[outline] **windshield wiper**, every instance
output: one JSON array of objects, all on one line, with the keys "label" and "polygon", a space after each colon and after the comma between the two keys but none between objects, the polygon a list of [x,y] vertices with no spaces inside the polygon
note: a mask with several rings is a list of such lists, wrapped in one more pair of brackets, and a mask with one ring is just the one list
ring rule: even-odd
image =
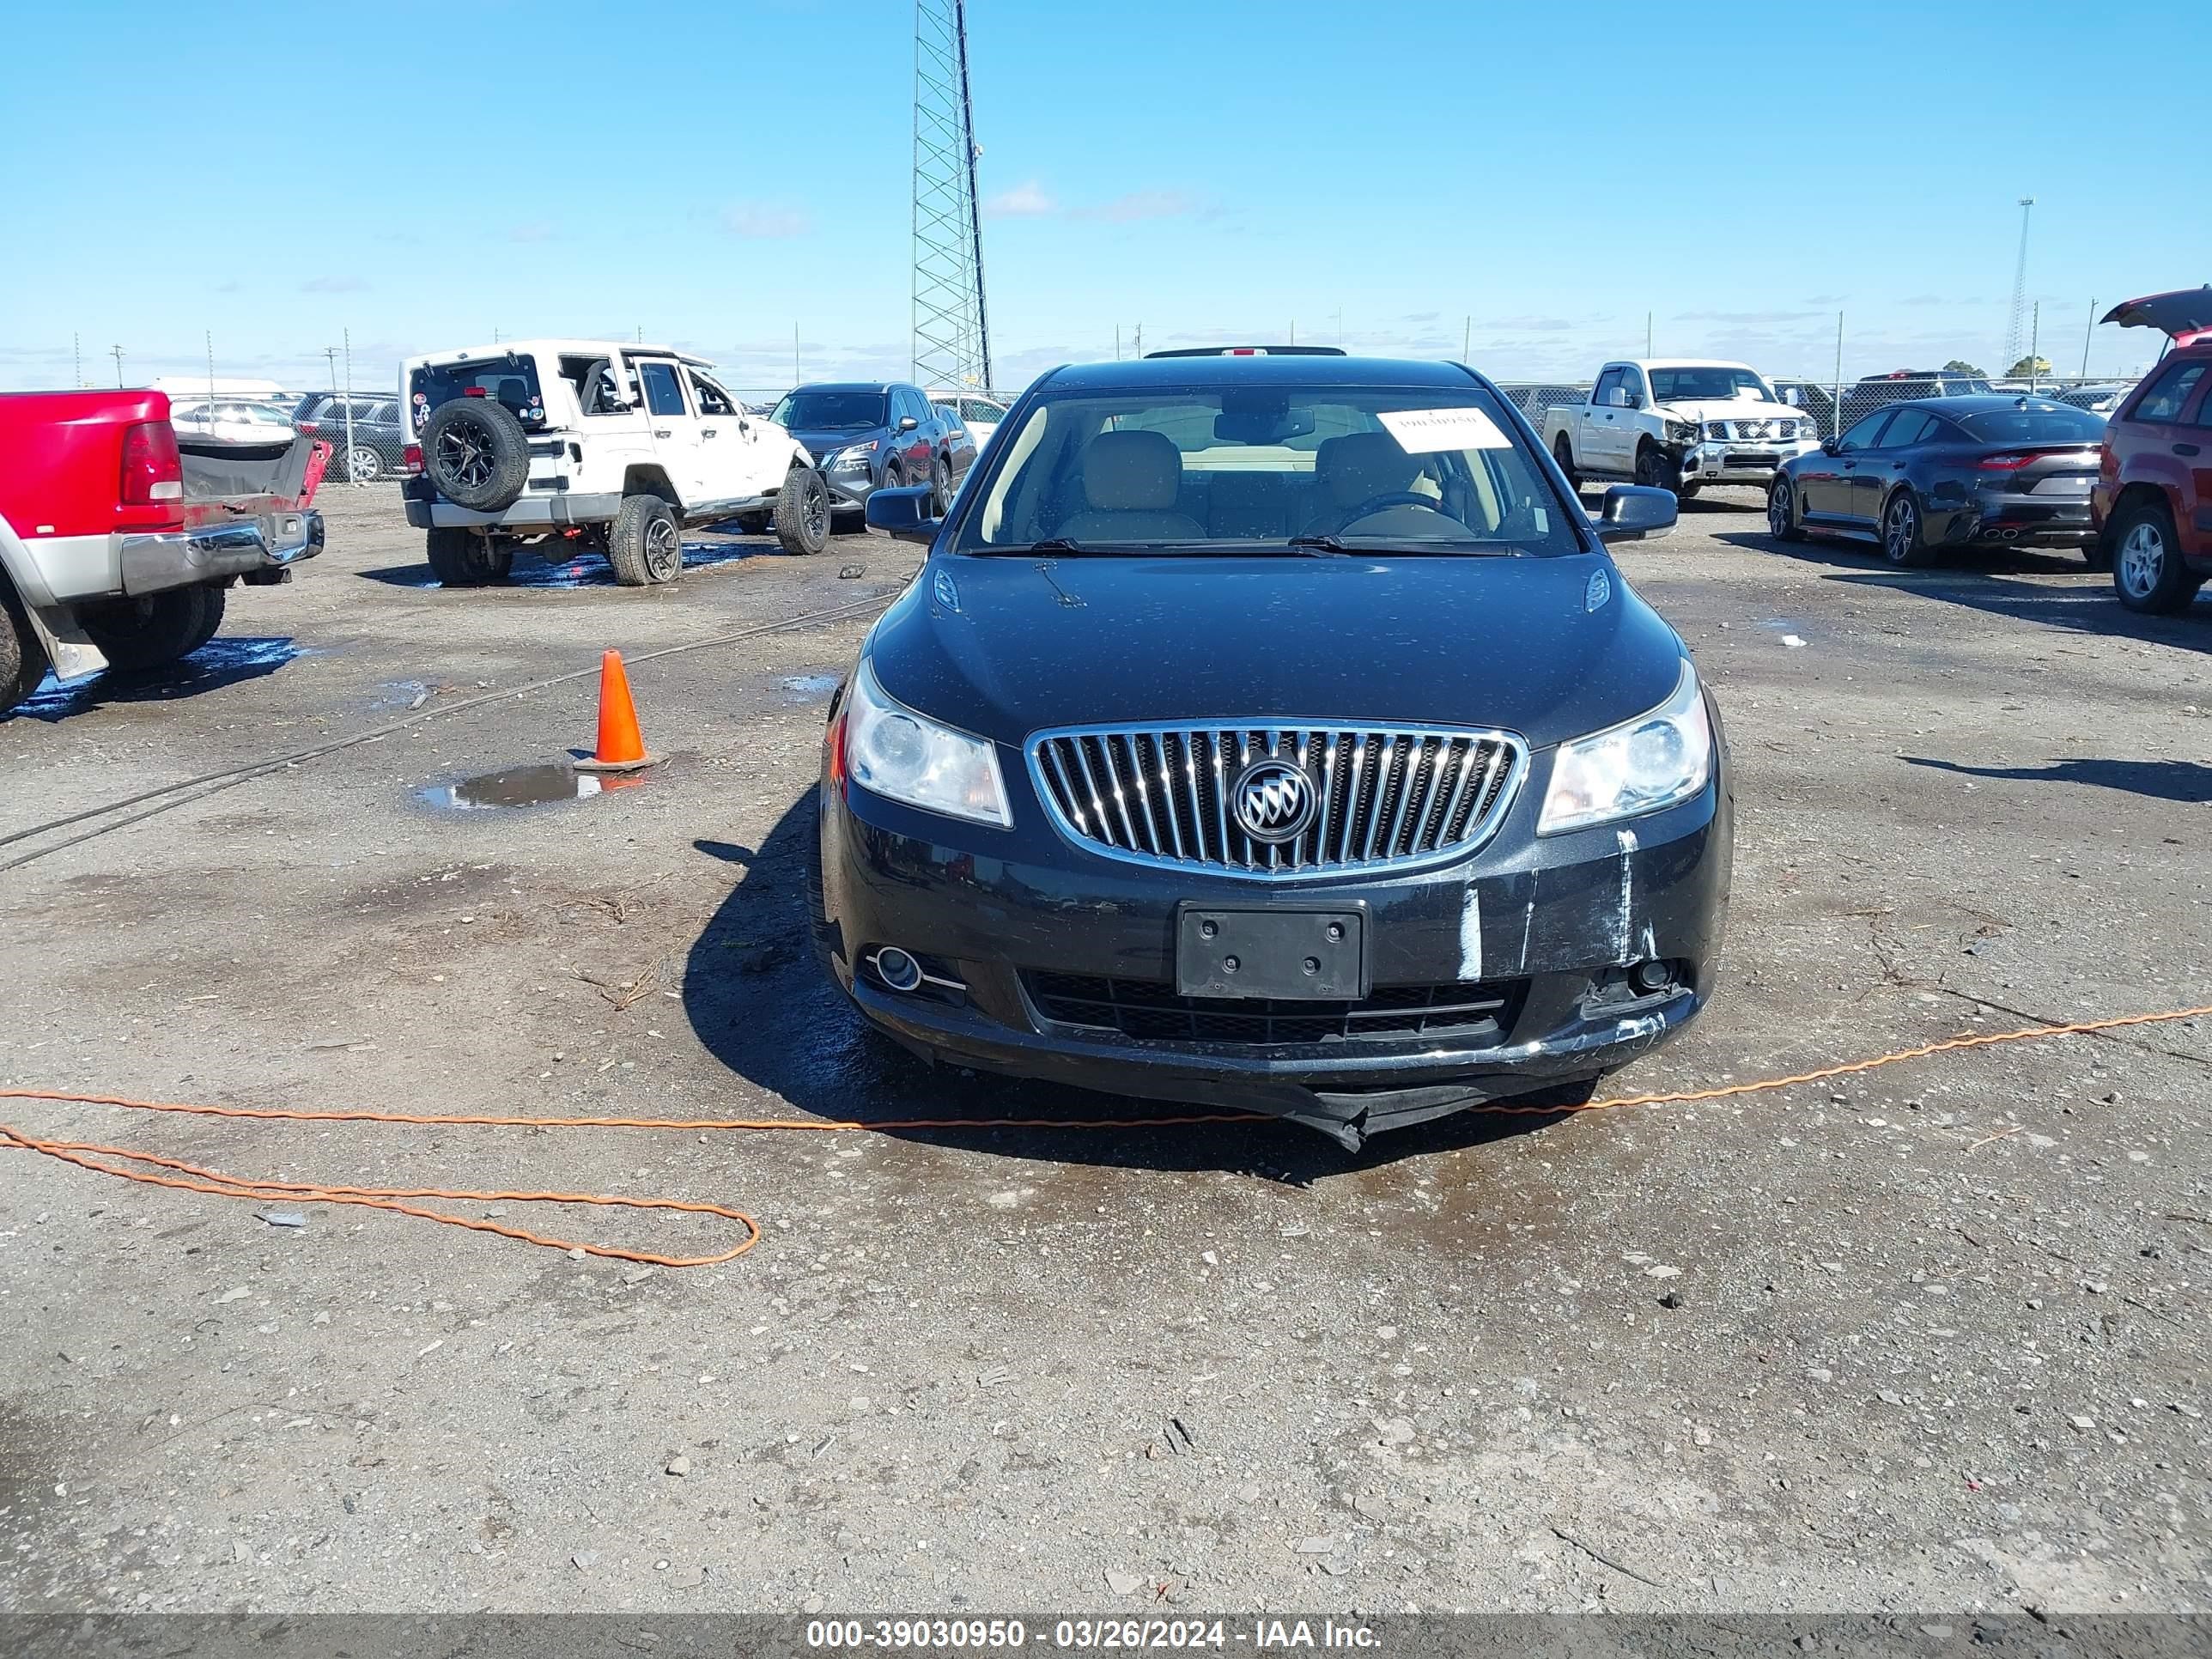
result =
[{"label": "windshield wiper", "polygon": [[1426,542],[1384,537],[1346,538],[1334,533],[1291,537],[1286,544],[1289,548],[1316,556],[1340,556],[1359,553],[1382,553],[1409,556],[1509,556],[1514,550],[1492,544],[1455,541]]},{"label": "windshield wiper", "polygon": [[1085,546],[1068,538],[1052,537],[1025,545],[995,546],[988,544],[963,550],[976,556],[1103,556],[1109,550]]}]

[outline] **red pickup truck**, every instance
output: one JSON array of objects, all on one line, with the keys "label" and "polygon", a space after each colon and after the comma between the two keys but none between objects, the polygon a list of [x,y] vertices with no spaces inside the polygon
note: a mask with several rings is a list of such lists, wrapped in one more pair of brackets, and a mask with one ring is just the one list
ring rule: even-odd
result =
[{"label": "red pickup truck", "polygon": [[164,392],[123,390],[0,394],[0,714],[27,697],[51,665],[65,678],[106,666],[133,672],[171,664],[206,643],[222,625],[227,589],[235,580],[256,586],[289,580],[290,566],[321,550],[324,523],[310,504],[329,448],[309,439],[246,446],[178,439]]}]

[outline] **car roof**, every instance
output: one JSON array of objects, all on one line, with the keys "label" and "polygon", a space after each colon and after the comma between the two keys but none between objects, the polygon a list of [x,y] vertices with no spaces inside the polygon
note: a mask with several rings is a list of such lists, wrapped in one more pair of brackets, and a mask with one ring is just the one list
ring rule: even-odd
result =
[{"label": "car roof", "polygon": [[2024,408],[2039,412],[2060,411],[2077,413],[2082,412],[2051,397],[2014,392],[1979,393],[1943,398],[1898,400],[1887,408],[1901,408],[1925,403],[1933,410],[1954,417],[1985,413],[2016,410]]},{"label": "car roof", "polygon": [[494,343],[442,350],[410,356],[404,361],[403,368],[437,364],[531,355],[610,356],[618,351],[635,356],[672,357],[695,368],[712,368],[711,361],[670,346],[635,341],[544,337],[501,341]]},{"label": "car roof", "polygon": [[1378,386],[1466,387],[1475,380],[1471,370],[1450,362],[1349,356],[1225,356],[1212,355],[1192,357],[1135,359],[1067,365],[1047,372],[1036,384],[1059,391],[1110,392],[1279,385],[1365,386]]},{"label": "car roof", "polygon": [[830,381],[805,383],[793,389],[793,392],[865,392],[883,393],[907,384],[894,382],[856,382]]},{"label": "car roof", "polygon": [[1741,369],[1755,374],[1759,372],[1750,365],[1738,361],[1706,358],[1648,358],[1613,360],[1620,362],[1631,362],[1647,368],[1699,368]]}]

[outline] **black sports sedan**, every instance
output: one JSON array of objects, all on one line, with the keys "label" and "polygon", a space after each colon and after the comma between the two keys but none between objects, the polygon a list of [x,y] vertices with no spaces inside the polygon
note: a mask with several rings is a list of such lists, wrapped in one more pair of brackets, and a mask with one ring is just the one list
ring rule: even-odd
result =
[{"label": "black sports sedan", "polygon": [[975,459],[977,447],[957,412],[933,404],[916,386],[901,383],[823,383],[798,387],[779,401],[772,418],[811,453],[830,488],[836,509],[860,508],[876,489],[924,486],[934,490],[940,512],[950,504],[953,491]]},{"label": "black sports sedan", "polygon": [[2035,543],[2094,549],[2090,501],[2106,418],[2045,398],[1987,394],[1899,403],[1875,410],[1814,452],[1784,463],[1769,489],[1768,517],[1771,533],[1789,542],[1814,532],[1876,539],[1891,563],[1906,567],[1928,562],[1947,550]]},{"label": "black sports sedan", "polygon": [[1050,372],[1018,401],[946,519],[924,488],[876,493],[870,523],[932,547],[914,582],[872,629],[833,707],[825,739],[813,898],[817,954],[868,1019],[925,1055],[1087,1088],[1280,1115],[1357,1147],[1366,1135],[1495,1097],[1553,1086],[1586,1098],[1596,1079],[1680,1030],[1711,995],[1732,866],[1729,770],[1717,714],[1680,638],[1622,578],[1602,544],[1671,527],[1675,506],[1664,491],[1616,487],[1593,522],[1520,413],[1487,380],[1451,364],[1253,356],[1120,362]]}]

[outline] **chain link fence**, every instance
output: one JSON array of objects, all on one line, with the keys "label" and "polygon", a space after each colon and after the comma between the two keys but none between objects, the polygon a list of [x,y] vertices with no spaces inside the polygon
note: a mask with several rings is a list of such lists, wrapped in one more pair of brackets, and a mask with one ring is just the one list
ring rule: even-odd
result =
[{"label": "chain link fence", "polygon": [[[2029,394],[2069,403],[2100,414],[2110,415],[2135,381],[2108,377],[2039,376],[2032,382],[1944,372],[1929,374],[1880,376],[1844,382],[1788,376],[1770,376],[1770,383],[1784,404],[1812,416],[1821,438],[1833,437],[1869,413],[1893,403],[1912,399],[1992,392]],[[1498,382],[1540,433],[1546,410],[1561,404],[1582,404],[1591,394],[1591,382]]]}]

